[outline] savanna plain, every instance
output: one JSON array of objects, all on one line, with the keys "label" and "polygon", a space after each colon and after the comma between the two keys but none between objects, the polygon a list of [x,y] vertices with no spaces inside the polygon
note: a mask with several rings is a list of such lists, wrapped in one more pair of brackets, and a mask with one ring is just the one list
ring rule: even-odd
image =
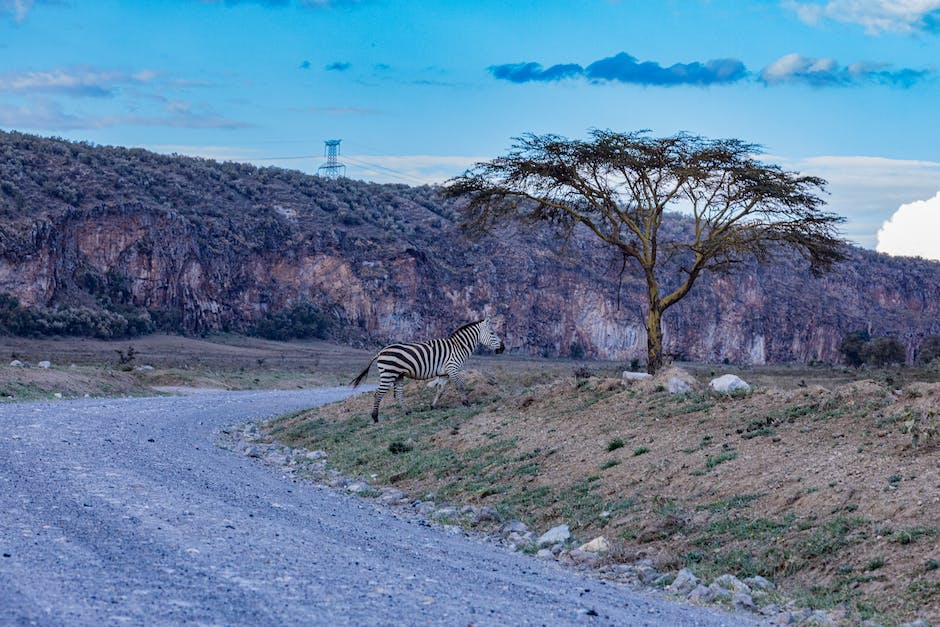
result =
[{"label": "savanna plain", "polygon": [[[604,535],[611,545],[607,562],[651,559],[666,574],[687,567],[704,580],[729,572],[742,578],[759,574],[777,584],[777,594],[802,606],[836,610],[846,623],[896,624],[917,619],[940,623],[940,367],[855,370],[836,366],[761,366],[679,364],[646,381],[623,382],[623,363],[532,359],[515,356],[474,356],[466,369],[470,406],[461,405],[455,390],[447,390],[436,410],[429,407],[435,391],[419,381],[406,384],[404,394],[415,411],[405,416],[388,394],[376,425],[371,419],[372,393],[365,392],[333,405],[289,415],[262,425],[267,438],[292,446],[326,451],[331,465],[344,474],[399,488],[417,499],[493,507],[504,520],[519,519],[538,531],[567,523],[578,542]],[[0,402],[110,395],[146,395],[204,389],[288,389],[348,383],[368,362],[373,352],[322,342],[275,342],[229,335],[200,338],[154,335],[121,342],[80,339],[0,338]],[[708,380],[726,373],[737,374],[753,386],[748,393],[721,394],[708,389]],[[666,382],[674,375],[688,378],[693,391],[670,395]],[[33,366],[7,366],[15,359]]]}]

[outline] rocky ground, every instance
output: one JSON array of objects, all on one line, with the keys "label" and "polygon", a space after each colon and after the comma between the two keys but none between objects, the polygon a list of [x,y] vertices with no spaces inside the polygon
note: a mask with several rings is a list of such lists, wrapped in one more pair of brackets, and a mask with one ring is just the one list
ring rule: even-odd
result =
[{"label": "rocky ground", "polygon": [[[940,467],[937,463],[938,372],[906,369],[883,371],[785,367],[731,369],[700,364],[650,380],[623,378],[613,363],[500,359],[474,358],[468,376],[472,406],[460,408],[449,391],[436,411],[427,410],[434,391],[410,383],[405,394],[418,411],[403,417],[390,397],[382,407],[382,423],[372,425],[369,394],[244,435],[245,448],[301,474],[388,504],[402,515],[417,515],[448,527],[478,530],[517,550],[604,576],[669,588],[684,598],[748,606],[742,587],[722,576],[729,573],[748,586],[757,617],[799,620],[822,610],[832,620],[845,613],[847,625],[868,621],[894,625],[920,618],[940,623],[940,528],[936,514],[940,490]],[[211,389],[295,388],[347,381],[365,365],[372,353],[319,342],[288,344],[225,336],[205,339],[153,336],[132,343],[0,338],[0,353],[21,365],[0,364],[0,401],[153,394],[155,389],[176,392]],[[707,382],[731,371],[751,383],[753,390],[719,394]],[[572,538],[540,547],[539,537],[565,524]],[[302,455],[269,443],[274,426],[277,438],[301,448]],[[774,582],[777,591],[762,591],[754,576]],[[588,550],[601,536],[609,549]],[[731,599],[721,592],[722,582],[731,584]],[[133,347],[134,361],[121,364]]]},{"label": "rocky ground", "polygon": [[[267,425],[262,438],[326,452],[333,467],[353,478],[354,489],[448,523],[480,528],[519,549],[561,563],[597,569],[599,574],[653,584],[699,602],[722,602],[783,622],[812,620],[851,624],[896,624],[940,619],[940,531],[936,517],[940,471],[936,458],[940,384],[913,381],[912,373],[867,373],[878,378],[827,387],[799,382],[791,388],[712,389],[707,383],[722,377],[671,370],[652,379],[593,376],[586,372],[562,378],[488,370],[468,373],[472,406],[426,409],[433,391],[413,384],[405,390],[417,412],[405,417],[391,402],[382,406],[382,421],[376,425],[369,418],[371,394]],[[543,534],[564,524],[573,537],[561,542],[539,542]],[[325,466],[317,479],[344,485],[349,481]],[[476,522],[475,516],[496,510],[500,524]],[[774,582],[778,590],[761,588],[764,580]],[[595,540],[608,551],[590,551]]]},{"label": "rocky ground", "polygon": [[[519,520],[505,520],[496,509],[487,506],[459,505],[416,498],[395,487],[375,485],[366,477],[348,477],[330,466],[327,453],[321,450],[296,449],[270,441],[264,432],[269,426],[252,423],[223,433],[222,439],[227,447],[276,468],[287,476],[315,482],[374,500],[407,517],[416,517],[456,534],[473,532],[510,550],[534,553],[536,559],[553,561],[599,578],[626,583],[665,593],[669,597],[700,605],[713,605],[751,613],[760,621],[775,625],[838,625],[849,624],[844,607],[828,611],[805,607],[777,592],[776,585],[760,575],[741,579],[729,572],[705,582],[686,567],[676,573],[660,572],[652,559],[645,558],[624,564],[611,555],[611,544],[603,535],[583,544],[575,541],[567,524],[559,525],[540,533]],[[930,627],[924,619],[902,624],[908,627]],[[877,621],[866,621],[870,626],[878,625]]]}]

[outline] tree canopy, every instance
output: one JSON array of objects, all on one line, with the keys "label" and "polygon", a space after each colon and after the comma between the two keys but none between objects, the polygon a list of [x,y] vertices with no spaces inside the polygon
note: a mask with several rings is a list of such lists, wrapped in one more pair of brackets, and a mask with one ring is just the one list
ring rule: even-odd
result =
[{"label": "tree canopy", "polygon": [[[485,233],[507,219],[551,224],[565,237],[580,224],[639,268],[646,281],[648,294],[647,339],[647,368],[653,373],[663,365],[661,314],[685,296],[704,271],[725,272],[749,257],[767,262],[775,251],[787,248],[799,251],[817,273],[845,257],[836,226],[844,219],[822,210],[825,181],[758,161],[759,146],[734,139],[710,139],[685,133],[656,139],[644,131],[625,133],[594,129],[587,140],[571,140],[554,134],[520,136],[507,155],[482,163],[447,183],[444,193],[465,198],[463,226],[472,234]],[[659,235],[664,215],[672,210],[690,215],[695,224],[685,239],[662,241]],[[666,260],[679,260],[679,276],[661,276]]]}]

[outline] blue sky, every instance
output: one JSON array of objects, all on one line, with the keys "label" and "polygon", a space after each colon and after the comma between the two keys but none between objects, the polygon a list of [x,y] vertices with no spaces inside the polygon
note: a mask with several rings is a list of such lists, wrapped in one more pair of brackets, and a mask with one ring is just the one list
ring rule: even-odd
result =
[{"label": "blue sky", "polygon": [[93,0],[0,0],[0,128],[49,136],[315,171],[324,162],[324,139],[341,139],[341,159],[350,178],[411,184],[445,181],[476,162],[504,154],[516,136],[529,132],[584,137],[592,127],[622,131],[648,129],[657,136],[683,131],[710,137],[735,137],[764,146],[767,161],[830,180],[829,209],[848,218],[843,233],[861,246],[940,259],[940,213],[940,0],[684,0],[478,1],[340,0]]}]

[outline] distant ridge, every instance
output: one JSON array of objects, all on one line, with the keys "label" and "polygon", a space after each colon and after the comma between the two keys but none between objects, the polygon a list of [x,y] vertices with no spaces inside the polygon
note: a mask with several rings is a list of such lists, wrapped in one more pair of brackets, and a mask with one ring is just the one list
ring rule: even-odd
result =
[{"label": "distant ridge", "polygon": [[[108,317],[119,335],[159,328],[190,334],[220,331],[317,335],[359,344],[438,336],[486,312],[502,317],[502,334],[510,350],[535,355],[572,355],[628,360],[645,355],[641,282],[627,270],[617,309],[617,262],[587,238],[575,238],[563,251],[547,232],[530,229],[511,230],[478,242],[468,242],[457,228],[455,206],[430,186],[380,185],[346,179],[328,180],[294,171],[42,138],[15,132],[0,132],[0,292],[12,296],[25,308],[46,308],[46,333],[69,328],[95,329],[96,315]],[[940,333],[940,263],[852,249],[850,260],[833,273],[813,279],[799,259],[789,257],[772,266],[745,266],[735,275],[705,276],[686,299],[665,314],[666,349],[688,360],[745,363],[838,361],[838,342],[856,328],[902,340],[912,360],[923,336]],[[683,229],[681,217],[665,228]]]}]

